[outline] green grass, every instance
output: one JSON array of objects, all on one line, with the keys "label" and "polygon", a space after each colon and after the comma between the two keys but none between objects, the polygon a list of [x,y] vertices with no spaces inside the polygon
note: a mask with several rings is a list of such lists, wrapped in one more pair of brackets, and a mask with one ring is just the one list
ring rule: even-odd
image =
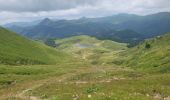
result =
[{"label": "green grass", "polygon": [[117,59],[117,53],[123,51],[127,49],[127,44],[114,42],[115,41],[105,40],[99,40],[93,37],[82,35],[84,36],[76,36],[64,39],[59,39],[55,41],[58,46],[57,45],[57,49],[61,50],[62,51],[66,52],[73,55],[74,56],[80,59],[86,60],[88,62],[95,65],[99,65],[103,64],[104,65],[108,65],[113,64],[113,59]]},{"label": "green grass", "polygon": [[[89,66],[87,63],[86,65],[82,63],[75,64],[69,64],[37,66],[8,66],[4,65],[0,66],[0,69],[5,69],[9,71],[4,71],[4,73],[0,75],[1,78],[0,91],[3,100],[10,100],[10,98],[16,98],[16,100],[30,100],[28,99],[24,99],[17,95],[21,93],[25,90],[29,90],[24,93],[24,96],[33,96],[37,98],[43,99],[56,100],[68,100],[72,99],[77,95],[81,100],[85,100],[89,99],[94,100],[125,100],[152,100],[158,93],[163,98],[167,98],[170,94],[170,84],[169,86],[170,79],[169,74],[150,74],[142,72],[127,68],[103,67]],[[2,79],[6,79],[6,82],[2,82],[1,83]],[[88,95],[91,95],[91,98],[88,98]],[[42,68],[41,72],[37,71]],[[29,72],[29,74],[25,74],[25,72]]]},{"label": "green grass", "polygon": [[[130,49],[121,55],[125,57],[125,61],[124,65],[127,66],[132,67],[138,69],[144,70],[148,70],[150,72],[156,72],[169,73],[170,71],[170,33],[165,34],[167,35],[157,37],[152,39],[147,40],[135,47]],[[151,46],[148,48],[145,46],[149,44]]]},{"label": "green grass", "polygon": [[126,44],[122,43],[120,43],[108,40],[99,40],[94,37],[92,37],[83,35],[81,36],[75,36],[68,38],[62,39],[58,39],[54,42],[57,42],[55,43],[59,45],[59,49],[66,49],[70,48],[83,49],[80,47],[75,45],[77,44],[81,44],[90,45],[90,46],[86,48],[99,48],[99,47],[111,50],[119,50],[126,49]]},{"label": "green grass", "polygon": [[[170,34],[163,36],[147,40],[139,45],[133,48],[128,49],[126,44],[105,40],[99,40],[93,37],[85,36],[77,36],[69,38],[63,39],[58,39],[55,41],[58,46],[56,48],[52,48],[38,42],[33,41],[20,36],[12,32],[2,28],[0,28],[0,63],[1,61],[0,70],[0,100],[45,100],[43,99],[52,100],[71,100],[75,98],[82,100],[153,100],[157,97],[163,100],[164,99],[170,98],[170,66]],[[31,65],[36,64],[38,65]]]},{"label": "green grass", "polygon": [[0,28],[0,63],[7,64],[54,64],[62,62],[69,60],[70,57],[70,59],[72,58],[68,55],[64,53],[52,48],[40,43],[27,39],[18,35],[17,34],[3,28]]}]

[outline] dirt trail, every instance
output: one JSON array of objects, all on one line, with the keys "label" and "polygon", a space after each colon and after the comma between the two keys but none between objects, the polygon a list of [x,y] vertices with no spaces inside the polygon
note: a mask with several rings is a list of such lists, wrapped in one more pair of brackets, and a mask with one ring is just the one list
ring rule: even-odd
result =
[{"label": "dirt trail", "polygon": [[38,84],[40,85],[35,85],[35,86],[28,89],[24,90],[20,93],[17,95],[17,97],[22,99],[25,100],[42,100],[40,98],[33,96],[27,96],[26,93],[36,88],[37,88],[43,84]]},{"label": "dirt trail", "polygon": [[[73,76],[77,74],[78,73],[82,73],[84,70],[79,71],[81,70],[78,71],[74,73],[72,72],[73,73],[70,72],[66,74],[56,77],[56,76],[48,78],[49,79],[40,80],[35,83],[37,85],[31,86],[28,88],[18,93],[15,97],[25,100],[43,100],[41,98],[34,96],[25,95],[30,91],[40,87],[41,86],[47,83],[50,84],[48,83],[58,82],[62,82],[68,78]],[[51,81],[52,80],[54,81]]]},{"label": "dirt trail", "polygon": [[[51,79],[47,79],[43,80],[43,83],[42,81],[38,83],[36,84],[38,85],[35,85],[26,89],[19,93],[18,93],[16,97],[17,97],[24,100],[43,100],[41,98],[34,96],[25,95],[28,93],[28,92],[37,88],[38,88],[46,83],[50,80],[52,79],[50,78]],[[55,78],[55,80],[58,80],[58,82],[61,82],[66,79],[63,77],[66,75],[63,75],[63,76]]]},{"label": "dirt trail", "polygon": [[60,82],[64,84],[81,84],[96,83],[106,83],[110,82],[114,80],[121,80],[125,78],[123,78],[113,77],[112,79],[108,79],[100,80],[96,82],[97,81],[92,82],[94,81],[78,81],[74,82],[64,81],[70,78],[83,73],[92,72],[97,72],[95,71],[99,72],[106,73],[108,69],[102,68],[104,67],[91,66],[91,67],[84,69],[78,69],[74,72],[70,72],[66,74],[59,76],[55,77],[57,76],[50,77],[47,79],[40,80],[34,83],[35,84],[37,85],[32,85],[24,90],[17,94],[16,97],[17,97],[24,100],[43,100],[40,98],[35,96],[31,96],[27,95],[28,92],[35,89],[40,87],[43,86],[43,85],[48,83],[49,84],[53,83]]}]

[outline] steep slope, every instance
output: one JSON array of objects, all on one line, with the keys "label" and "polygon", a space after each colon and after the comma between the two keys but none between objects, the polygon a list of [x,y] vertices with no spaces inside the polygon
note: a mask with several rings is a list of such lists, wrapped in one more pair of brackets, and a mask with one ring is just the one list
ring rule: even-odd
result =
[{"label": "steep slope", "polygon": [[167,34],[162,36],[159,36],[155,38],[147,40],[139,45],[131,49],[124,54],[121,55],[126,55],[127,58],[125,59],[127,60],[124,64],[127,66],[142,69],[146,69],[152,71],[169,72],[170,72],[170,33]]},{"label": "steep slope", "polygon": [[3,64],[55,64],[62,61],[67,60],[66,58],[69,58],[69,56],[50,47],[44,45],[40,43],[30,40],[27,39],[23,37],[17,35],[16,33],[12,32],[0,27],[0,63]]},{"label": "steep slope", "polygon": [[57,47],[56,48],[62,51],[67,52],[71,54],[73,54],[73,56],[78,57],[80,59],[82,59],[89,62],[93,64],[99,64],[99,65],[103,64],[107,65],[112,63],[113,58],[116,57],[116,53],[123,51],[127,49],[127,44],[114,42],[115,41],[105,40],[99,40],[94,37],[92,37],[83,35],[81,36],[76,36],[68,38],[62,39],[58,39],[55,41],[57,45]]}]

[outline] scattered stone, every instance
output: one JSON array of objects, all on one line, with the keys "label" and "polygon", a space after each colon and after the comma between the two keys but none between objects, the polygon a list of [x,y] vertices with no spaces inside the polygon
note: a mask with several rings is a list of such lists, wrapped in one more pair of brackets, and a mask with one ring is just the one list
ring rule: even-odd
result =
[{"label": "scattered stone", "polygon": [[78,94],[74,95],[73,96],[73,100],[80,100]]},{"label": "scattered stone", "polygon": [[151,95],[147,94],[145,95],[148,97]]},{"label": "scattered stone", "polygon": [[159,94],[155,94],[154,99],[155,100],[162,100],[162,96]]},{"label": "scattered stone", "polygon": [[106,93],[102,93],[103,97],[105,94]]},{"label": "scattered stone", "polygon": [[170,100],[170,96],[166,97],[162,100]]},{"label": "scattered stone", "polygon": [[89,94],[88,97],[89,98],[93,97]]}]

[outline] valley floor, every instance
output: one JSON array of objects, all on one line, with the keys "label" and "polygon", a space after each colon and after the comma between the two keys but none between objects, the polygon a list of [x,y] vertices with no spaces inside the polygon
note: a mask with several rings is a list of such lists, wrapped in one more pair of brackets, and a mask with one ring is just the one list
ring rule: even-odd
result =
[{"label": "valley floor", "polygon": [[72,63],[56,65],[45,65],[23,66],[14,66],[0,65],[0,100],[89,100],[147,100],[170,100],[170,74],[161,74],[159,73],[151,74],[140,71],[134,70],[128,68],[112,66],[95,66],[87,64],[77,63],[78,64]]}]

